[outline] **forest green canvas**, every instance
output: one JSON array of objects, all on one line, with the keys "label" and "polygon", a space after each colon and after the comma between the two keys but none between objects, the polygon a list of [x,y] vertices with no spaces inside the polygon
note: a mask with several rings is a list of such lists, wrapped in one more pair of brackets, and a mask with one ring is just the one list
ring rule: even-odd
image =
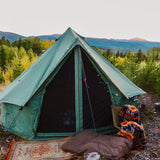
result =
[{"label": "forest green canvas", "polygon": [[[33,64],[16,79],[0,93],[0,101],[2,105],[1,119],[2,127],[7,130],[20,135],[29,139],[44,139],[57,138],[67,136],[72,136],[82,131],[83,127],[83,116],[82,112],[83,108],[82,99],[82,80],[81,57],[80,59],[81,52],[81,48],[86,51],[86,55],[102,78],[105,83],[108,87],[110,94],[112,104],[117,105],[131,104],[136,105],[137,103],[138,96],[146,93],[134,84],[101,55],[94,49],[85,42],[84,38],[79,35],[70,28],[68,28],[66,32]],[[47,133],[43,134],[37,133],[37,128],[41,111],[42,104],[45,90],[48,85],[58,72],[70,55],[71,51],[73,51],[74,55],[75,82],[75,100],[76,128],[76,132],[64,133],[60,131],[59,133]],[[106,133],[109,132],[114,128],[109,127],[109,130],[106,125],[106,131],[104,130],[102,131]]]}]

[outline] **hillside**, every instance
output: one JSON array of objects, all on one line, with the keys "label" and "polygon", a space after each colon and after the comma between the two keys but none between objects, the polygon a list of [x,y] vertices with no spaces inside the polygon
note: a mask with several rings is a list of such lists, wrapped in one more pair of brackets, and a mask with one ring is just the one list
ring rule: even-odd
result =
[{"label": "hillside", "polygon": [[146,42],[150,42],[148,40],[136,37],[129,40],[134,41],[139,41]]},{"label": "hillside", "polygon": [[15,33],[8,32],[4,32],[0,31],[0,40],[2,36],[3,38],[3,36],[7,39],[12,42],[13,41],[18,40],[20,37],[22,39],[26,37]]},{"label": "hillside", "polygon": [[[140,48],[145,54],[149,48],[156,47],[160,47],[160,43],[158,42],[153,42],[147,41],[143,39],[138,38],[134,38],[130,40],[118,39],[108,39],[96,38],[92,38],[86,37],[85,39],[90,45],[94,46],[103,50],[105,50],[109,49],[114,52],[118,51],[126,53],[129,49],[133,52],[137,52]],[[17,34],[9,32],[4,32],[0,31],[0,38],[3,36],[7,37],[5,38],[7,39],[12,42],[12,41],[19,40],[20,37],[21,39],[33,37],[33,38],[36,36],[31,36],[27,37]],[[41,41],[45,39],[52,40],[58,39],[57,38],[61,35],[57,34],[53,34],[51,35],[41,35],[37,37],[41,40]]]}]

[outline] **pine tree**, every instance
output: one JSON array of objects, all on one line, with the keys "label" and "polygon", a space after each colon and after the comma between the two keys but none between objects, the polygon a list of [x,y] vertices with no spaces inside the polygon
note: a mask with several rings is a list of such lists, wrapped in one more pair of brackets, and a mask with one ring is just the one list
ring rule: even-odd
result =
[{"label": "pine tree", "polygon": [[119,57],[120,55],[119,51],[116,52],[116,57]]},{"label": "pine tree", "polygon": [[32,61],[32,60],[35,55],[32,49],[29,49],[28,52],[29,60]]},{"label": "pine tree", "polygon": [[123,58],[124,57],[124,53],[122,52],[120,52],[120,57]]},{"label": "pine tree", "polygon": [[2,74],[2,71],[0,69],[0,83],[3,83],[4,82],[4,78]]},{"label": "pine tree", "polygon": [[4,36],[3,36],[0,41],[0,45],[6,45],[6,40]]},{"label": "pine tree", "polygon": [[20,37],[18,43],[18,48],[22,47],[22,39]]},{"label": "pine tree", "polygon": [[13,75],[11,81],[12,81],[18,77],[24,70],[23,66],[20,59],[16,58],[15,57],[12,63],[14,64],[13,73]]},{"label": "pine tree", "polygon": [[35,37],[33,41],[33,48],[32,48],[34,52],[35,53],[39,55],[41,52],[42,51],[41,46],[41,42],[39,38],[37,37]]},{"label": "pine tree", "polygon": [[2,70],[5,70],[6,60],[6,55],[5,50],[3,44],[0,48],[0,68],[1,66]]},{"label": "pine tree", "polygon": [[137,58],[138,58],[137,62],[140,62],[144,60],[144,55],[141,49],[139,49],[137,54]]}]

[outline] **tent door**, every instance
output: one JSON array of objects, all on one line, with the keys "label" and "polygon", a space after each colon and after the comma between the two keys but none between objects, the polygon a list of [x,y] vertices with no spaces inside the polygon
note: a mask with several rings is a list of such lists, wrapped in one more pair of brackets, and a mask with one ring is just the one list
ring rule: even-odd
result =
[{"label": "tent door", "polygon": [[[104,128],[113,124],[113,122],[111,110],[111,100],[109,90],[107,85],[104,81],[104,80],[100,71],[96,66],[96,65],[92,63],[90,58],[85,53],[83,50],[82,55],[83,67],[85,71],[88,87],[89,94],[93,112],[95,125],[96,129]],[[85,129],[94,128],[92,119],[91,115],[91,111],[89,105],[88,98],[85,85],[83,80],[82,89],[83,87],[83,128]]]},{"label": "tent door", "polygon": [[63,66],[61,67],[59,71],[48,85],[46,88],[46,92],[44,96],[40,115],[39,122],[37,130],[38,133],[63,133],[74,132],[76,131],[75,114],[75,82],[74,78],[73,78],[75,74],[74,67],[74,54],[70,52],[70,56],[67,59]]},{"label": "tent door", "polygon": [[82,60],[83,64],[87,78],[89,93],[92,106],[92,110],[94,115],[94,119],[97,130],[113,124],[112,120],[111,107],[111,100],[110,95],[107,84],[105,83],[100,71],[92,61],[88,55],[80,47],[76,47],[70,54],[63,65],[55,76],[51,81],[46,88],[46,92],[43,99],[41,111],[38,125],[37,130],[37,135],[43,136],[47,136],[51,135],[54,136],[58,135],[65,136],[73,135],[76,133],[78,133],[84,129],[93,129],[93,124],[91,116],[91,112],[89,107],[88,98],[86,93],[86,89],[84,83],[82,79]]}]

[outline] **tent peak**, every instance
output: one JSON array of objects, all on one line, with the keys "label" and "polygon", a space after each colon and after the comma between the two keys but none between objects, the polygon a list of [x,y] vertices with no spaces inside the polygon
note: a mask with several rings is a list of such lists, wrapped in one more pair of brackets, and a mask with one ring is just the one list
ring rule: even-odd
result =
[{"label": "tent peak", "polygon": [[67,31],[70,31],[76,33],[71,27],[68,27]]},{"label": "tent peak", "polygon": [[69,34],[75,35],[73,36],[76,38],[82,38],[84,40],[86,38],[80,35],[76,32],[70,27],[66,30],[66,32],[64,33]]},{"label": "tent peak", "polygon": [[69,32],[75,35],[76,37],[79,36],[78,33],[76,33],[70,26],[66,31],[67,34]]},{"label": "tent peak", "polygon": [[69,26],[67,30],[72,30],[70,31],[74,30],[70,27]]}]

